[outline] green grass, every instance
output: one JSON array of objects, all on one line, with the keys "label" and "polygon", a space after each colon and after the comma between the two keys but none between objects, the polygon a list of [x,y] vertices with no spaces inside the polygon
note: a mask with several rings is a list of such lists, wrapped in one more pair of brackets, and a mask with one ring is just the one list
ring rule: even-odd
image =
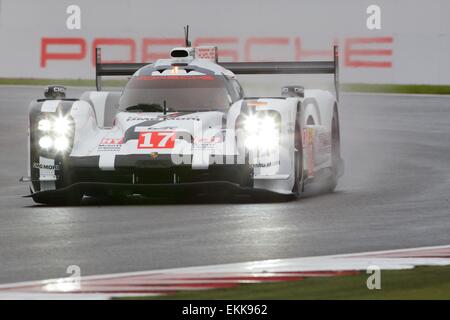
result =
[{"label": "green grass", "polygon": [[450,266],[443,267],[418,267],[411,270],[381,271],[381,290],[367,290],[366,282],[369,275],[364,272],[354,275],[334,277],[308,278],[298,281],[256,284],[243,284],[233,288],[198,291],[187,291],[159,297],[148,297],[152,299],[205,299],[209,300],[220,299],[255,299],[259,300],[268,299],[298,300],[307,299],[381,299],[450,299]]},{"label": "green grass", "polygon": [[[345,92],[358,92],[381,93],[394,93],[417,94],[450,94],[450,85],[412,85],[374,84],[350,83],[341,84],[341,90]],[[95,87],[95,81],[87,79],[47,79],[25,78],[0,78],[0,85],[37,85],[44,86],[52,84],[57,84],[69,86],[78,86]],[[102,79],[102,87],[123,87],[127,80],[108,80]]]},{"label": "green grass", "polygon": [[393,93],[416,94],[450,94],[450,85],[404,85],[382,84],[363,84],[354,83],[350,84],[342,84],[341,87],[342,91],[347,92],[358,92],[381,93]]}]

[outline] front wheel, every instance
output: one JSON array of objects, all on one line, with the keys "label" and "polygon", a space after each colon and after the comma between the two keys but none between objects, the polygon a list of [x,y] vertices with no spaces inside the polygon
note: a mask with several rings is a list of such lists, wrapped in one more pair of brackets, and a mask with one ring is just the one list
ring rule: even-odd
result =
[{"label": "front wheel", "polygon": [[329,186],[329,191],[332,192],[336,188],[338,180],[341,162],[340,149],[340,139],[339,124],[337,110],[335,109],[333,113],[332,125],[331,130],[331,142],[332,140],[331,149],[331,161],[332,165]]},{"label": "front wheel", "polygon": [[303,153],[302,140],[301,129],[299,119],[297,119],[295,129],[294,153],[294,184],[292,192],[298,197],[303,190],[302,178],[303,164],[302,151]]}]

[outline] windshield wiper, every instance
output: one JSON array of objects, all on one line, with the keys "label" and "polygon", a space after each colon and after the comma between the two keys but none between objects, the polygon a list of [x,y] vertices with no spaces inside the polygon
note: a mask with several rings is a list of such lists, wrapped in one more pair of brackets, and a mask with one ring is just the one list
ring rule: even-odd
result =
[{"label": "windshield wiper", "polygon": [[146,112],[164,112],[165,108],[161,105],[156,103],[152,103],[150,104],[139,104],[127,107],[127,108],[124,109],[127,111]]}]

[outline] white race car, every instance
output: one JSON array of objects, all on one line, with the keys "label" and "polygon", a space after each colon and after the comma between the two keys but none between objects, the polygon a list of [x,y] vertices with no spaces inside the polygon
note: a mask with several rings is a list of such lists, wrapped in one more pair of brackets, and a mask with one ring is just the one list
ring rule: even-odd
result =
[{"label": "white race car", "polygon": [[[65,99],[65,87],[51,86],[46,89],[46,98],[33,101],[30,106],[29,121],[29,175],[22,180],[31,182],[31,196],[35,202],[49,204],[77,204],[85,196],[128,196],[137,194],[145,196],[169,195],[182,196],[210,193],[264,194],[269,193],[296,196],[302,193],[308,184],[320,183],[332,191],[343,171],[340,148],[337,78],[338,63],[336,46],[334,61],[298,62],[258,62],[218,63],[216,47],[185,47],[173,48],[168,59],[161,59],[152,64],[122,63],[101,63],[100,49],[97,49],[96,77],[97,91],[86,92],[78,99]],[[289,86],[282,88],[280,97],[246,97],[235,74],[305,74],[334,74],[336,93],[317,89],[306,90],[300,86]],[[101,91],[101,76],[132,75],[122,93]]]}]

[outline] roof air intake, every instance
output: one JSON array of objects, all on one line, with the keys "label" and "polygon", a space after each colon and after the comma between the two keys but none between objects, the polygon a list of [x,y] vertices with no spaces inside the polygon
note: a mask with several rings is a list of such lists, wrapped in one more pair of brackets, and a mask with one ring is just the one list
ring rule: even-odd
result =
[{"label": "roof air intake", "polygon": [[183,58],[194,57],[194,52],[193,48],[189,48],[177,47],[179,48],[174,48],[170,53],[171,58]]}]

